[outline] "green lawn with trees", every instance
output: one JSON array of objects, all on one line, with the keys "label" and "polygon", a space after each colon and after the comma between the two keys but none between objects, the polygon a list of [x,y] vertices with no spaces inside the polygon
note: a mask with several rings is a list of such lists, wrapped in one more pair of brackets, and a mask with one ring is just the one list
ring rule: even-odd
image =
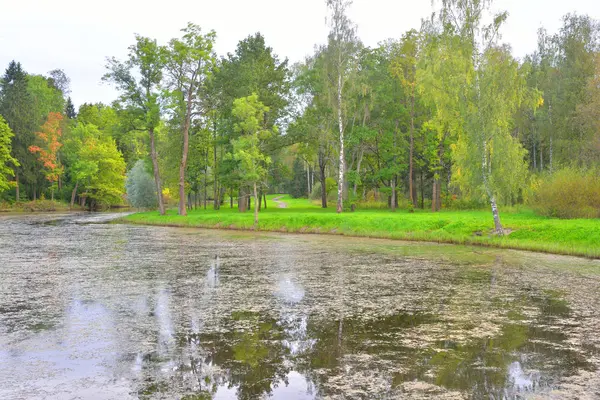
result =
[{"label": "green lawn with trees", "polygon": [[[436,212],[418,210],[412,213],[405,210],[392,211],[380,208],[368,208],[352,213],[338,214],[333,207],[324,209],[316,202],[305,199],[295,199],[288,195],[267,195],[267,209],[262,204],[258,230],[265,231],[332,234],[462,244],[469,244],[582,256],[600,259],[600,223],[592,219],[562,219],[543,217],[527,209],[510,211],[503,214],[505,235],[501,236],[494,233],[488,210],[444,210]],[[187,217],[180,216],[172,209],[164,216],[154,211],[137,213],[126,216],[121,221],[138,224],[229,229],[255,229],[253,215],[226,206],[217,211],[209,207],[190,210]],[[279,208],[274,198],[286,203],[287,208]]]},{"label": "green lawn with trees", "polygon": [[[600,21],[586,15],[566,14],[558,31],[539,30],[537,49],[521,59],[500,38],[508,13],[494,11],[493,1],[436,0],[437,11],[416,28],[369,48],[360,41],[360,32],[348,16],[349,0],[327,0],[329,35],[303,60],[294,63],[276,54],[260,32],[241,39],[233,52],[219,56],[213,47],[218,33],[189,22],[176,37],[163,43],[142,35],[134,35],[125,59],[107,58],[105,76],[98,77],[119,93],[113,104],[81,104],[77,109],[70,98],[70,80],[60,68],[43,75],[27,73],[19,61],[11,61],[0,80],[0,209],[16,209],[77,208],[100,210],[123,205],[158,211],[129,216],[127,221],[160,224],[319,232],[490,245],[598,257],[600,214]],[[273,193],[289,193],[287,210],[267,204]]]}]

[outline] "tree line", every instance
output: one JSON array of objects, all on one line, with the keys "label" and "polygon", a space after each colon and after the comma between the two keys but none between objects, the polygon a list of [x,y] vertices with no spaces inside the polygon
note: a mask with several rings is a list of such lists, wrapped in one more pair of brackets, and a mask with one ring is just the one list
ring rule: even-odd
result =
[{"label": "tree line", "polygon": [[491,14],[491,0],[438,0],[438,10],[422,22],[421,27],[372,47],[364,46],[347,12],[351,1],[327,0],[329,33],[328,40],[303,61],[292,65],[277,56],[259,32],[240,41],[235,51],[219,58],[213,50],[216,34],[189,23],[180,36],[164,44],[137,34],[126,59],[108,58],[104,81],[116,87],[120,97],[110,105],[84,103],[76,113],[69,96],[69,80],[60,69],[43,76],[27,74],[18,62],[11,62],[0,83],[0,189],[5,199],[24,200],[54,195],[93,208],[124,202],[125,189],[138,206],[157,207],[162,215],[170,203],[176,203],[181,216],[191,207],[235,205],[244,212],[254,204],[255,222],[268,192],[289,192],[297,196],[319,198],[324,208],[335,200],[337,212],[352,211],[370,201],[383,201],[393,210],[398,207],[439,209],[463,203],[491,208],[497,234],[503,233],[498,207],[527,201],[538,184],[562,168],[597,168],[600,163],[600,24],[586,15],[567,14],[558,33],[539,30],[537,50],[520,60],[514,57],[509,46],[501,42],[501,30],[508,13]]}]

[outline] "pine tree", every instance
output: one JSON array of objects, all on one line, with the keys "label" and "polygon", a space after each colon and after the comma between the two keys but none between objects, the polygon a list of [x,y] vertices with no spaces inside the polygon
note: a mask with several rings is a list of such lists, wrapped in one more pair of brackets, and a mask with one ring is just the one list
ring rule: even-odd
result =
[{"label": "pine tree", "polygon": [[71,97],[68,97],[65,108],[65,113],[67,117],[67,118],[72,119],[76,118],[77,115],[75,111],[75,108],[72,102]]}]

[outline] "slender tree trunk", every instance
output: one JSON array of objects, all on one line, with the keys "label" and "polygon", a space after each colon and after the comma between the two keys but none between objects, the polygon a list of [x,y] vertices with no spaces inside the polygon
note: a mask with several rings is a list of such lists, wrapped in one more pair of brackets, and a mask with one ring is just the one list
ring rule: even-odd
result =
[{"label": "slender tree trunk", "polygon": [[336,209],[337,213],[341,213],[343,210],[343,194],[344,178],[345,166],[344,143],[344,131],[343,127],[342,104],[342,77],[341,73],[338,73],[338,86],[337,90],[338,110],[339,142],[340,140],[339,165],[338,188],[337,208]]},{"label": "slender tree trunk", "polygon": [[423,171],[421,171],[420,176],[420,183],[421,201],[421,209],[424,209],[424,182]]},{"label": "slender tree trunk", "polygon": [[327,208],[327,190],[326,185],[325,166],[326,168],[324,157],[320,152],[319,155],[319,168],[320,172],[321,192],[321,196],[322,208]]},{"label": "slender tree trunk", "polygon": [[540,143],[539,153],[540,155],[540,171],[543,171],[544,167],[543,160],[543,148]]},{"label": "slender tree trunk", "polygon": [[552,134],[550,134],[549,151],[549,168],[551,174],[553,171],[553,139]]},{"label": "slender tree trunk", "polygon": [[37,199],[37,190],[35,182],[33,184],[33,201],[36,201]]},{"label": "slender tree trunk", "polygon": [[357,164],[357,180],[355,180],[353,188],[353,194],[354,200],[352,206],[352,211],[354,212],[356,207],[355,203],[356,201],[357,191],[358,181],[358,177],[360,177],[360,170],[363,156],[363,152],[362,147],[360,150],[358,159]]},{"label": "slender tree trunk", "polygon": [[183,149],[179,172],[179,215],[187,215],[185,200],[185,176],[189,146],[189,132],[191,120],[192,98],[192,87],[188,88],[187,101],[186,114],[183,129]]},{"label": "slender tree trunk", "polygon": [[306,171],[307,173],[307,189],[308,197],[310,197],[311,190],[310,181],[310,167],[308,163],[309,162],[306,162],[307,167]]},{"label": "slender tree trunk", "polygon": [[17,203],[20,202],[20,190],[19,179],[19,175],[18,171],[15,170],[16,189],[16,201]]},{"label": "slender tree trunk", "polygon": [[149,128],[149,136],[150,140],[151,156],[153,167],[153,171],[156,189],[158,206],[160,215],[165,215],[165,209],[162,191],[161,180],[159,172],[158,158],[156,148],[155,139],[154,128]]},{"label": "slender tree trunk", "polygon": [[488,161],[487,152],[487,144],[484,140],[483,147],[483,154],[482,167],[483,183],[489,199],[493,217],[495,227],[495,231],[498,236],[503,236],[504,232],[503,227],[500,220],[499,213],[495,197],[492,190],[490,186],[488,174],[490,173],[490,166]]},{"label": "slender tree trunk", "polygon": [[74,206],[74,204],[77,192],[78,186],[78,182],[76,182],[76,184],[72,192],[70,204],[70,208],[71,210]]},{"label": "slender tree trunk", "polygon": [[51,188],[51,201],[54,201],[54,190],[55,189]]},{"label": "slender tree trunk", "polygon": [[414,184],[413,179],[413,169],[414,147],[414,105],[415,101],[414,90],[414,84],[412,88],[411,105],[411,118],[410,137],[409,160],[409,184],[410,200],[414,207],[417,207],[417,202],[414,189],[413,188]]},{"label": "slender tree trunk", "polygon": [[254,228],[257,229],[258,227],[258,215],[260,203],[258,197],[257,189],[257,185],[255,181],[253,185],[254,193],[254,203],[255,201],[254,208]]},{"label": "slender tree trunk", "polygon": [[437,183],[438,177],[437,179],[434,173],[434,175],[432,189],[432,211],[435,212],[437,211]]},{"label": "slender tree trunk", "polygon": [[264,194],[264,208],[266,211],[267,207],[267,196],[265,192]]},{"label": "slender tree trunk", "polygon": [[390,180],[391,186],[391,196],[390,205],[392,212],[395,212],[396,210],[396,177],[392,177],[391,182]]},{"label": "slender tree trunk", "polygon": [[536,140],[534,136],[533,143],[533,168],[535,172],[537,169],[536,151]]},{"label": "slender tree trunk", "polygon": [[233,206],[233,194],[231,190],[230,195],[230,207],[232,210]]}]

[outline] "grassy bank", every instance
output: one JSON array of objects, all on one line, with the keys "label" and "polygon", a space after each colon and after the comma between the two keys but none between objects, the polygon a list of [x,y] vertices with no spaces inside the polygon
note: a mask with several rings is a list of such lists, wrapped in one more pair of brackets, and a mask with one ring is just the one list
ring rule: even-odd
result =
[{"label": "grassy bank", "polygon": [[[0,203],[0,212],[46,212],[65,211],[69,211],[69,204],[63,202],[48,200],[34,200],[36,201],[31,201],[15,203],[11,204],[7,203]],[[75,209],[78,210],[82,209],[76,204]]]},{"label": "grassy bank", "polygon": [[[287,204],[287,208],[279,208],[273,200],[274,196],[269,196],[267,209],[259,214],[259,230],[270,231],[334,234],[356,236],[478,245],[537,251],[551,253],[600,258],[600,219],[582,219],[564,220],[542,217],[530,211],[508,212],[501,213],[502,222],[512,233],[504,237],[497,237],[490,234],[493,227],[491,213],[486,210],[464,211],[444,211],[437,213],[417,210],[414,214],[401,209],[393,213],[388,210],[361,210],[336,215],[334,207],[322,209],[304,199],[291,199],[288,195],[280,199]],[[156,211],[136,213],[123,218],[124,222],[152,225],[234,229],[253,229],[253,216],[252,212],[242,213],[225,205],[220,211],[198,209],[191,211],[187,217],[177,216],[175,210],[170,210],[166,216],[160,216]]]}]

